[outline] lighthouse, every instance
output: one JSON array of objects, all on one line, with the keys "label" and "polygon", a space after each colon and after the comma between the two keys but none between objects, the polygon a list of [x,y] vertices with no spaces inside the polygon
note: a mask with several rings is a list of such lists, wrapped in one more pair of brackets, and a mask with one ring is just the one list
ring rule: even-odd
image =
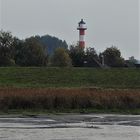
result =
[{"label": "lighthouse", "polygon": [[86,24],[82,18],[81,20],[78,24],[78,26],[77,30],[79,30],[79,46],[84,49],[85,47],[85,39],[84,41],[85,34],[85,30],[87,30],[86,25]]}]

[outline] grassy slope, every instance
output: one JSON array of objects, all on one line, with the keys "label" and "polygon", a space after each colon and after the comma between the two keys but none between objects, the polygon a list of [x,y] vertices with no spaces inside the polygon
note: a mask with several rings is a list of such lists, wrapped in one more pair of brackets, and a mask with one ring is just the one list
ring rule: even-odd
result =
[{"label": "grassy slope", "polygon": [[110,88],[140,88],[140,69],[103,69],[83,68],[32,68],[11,67],[8,67],[6,68],[0,68],[0,86],[21,87],[89,87]]}]

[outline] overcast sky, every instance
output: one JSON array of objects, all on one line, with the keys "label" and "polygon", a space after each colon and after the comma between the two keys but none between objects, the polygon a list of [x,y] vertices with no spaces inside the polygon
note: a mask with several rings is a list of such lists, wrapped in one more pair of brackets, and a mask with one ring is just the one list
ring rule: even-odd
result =
[{"label": "overcast sky", "polygon": [[87,24],[88,29],[86,33],[86,45],[89,47],[94,47],[99,52],[112,45],[116,46],[121,50],[123,57],[127,58],[131,56],[138,58],[139,54],[139,7],[138,0],[0,0],[0,28],[7,31],[8,30],[12,32],[16,36],[22,39],[23,38],[28,37],[32,35],[43,35],[47,34],[58,37],[61,39],[65,40],[70,44],[76,43],[78,40],[78,32],[76,29],[81,18],[83,18]]}]

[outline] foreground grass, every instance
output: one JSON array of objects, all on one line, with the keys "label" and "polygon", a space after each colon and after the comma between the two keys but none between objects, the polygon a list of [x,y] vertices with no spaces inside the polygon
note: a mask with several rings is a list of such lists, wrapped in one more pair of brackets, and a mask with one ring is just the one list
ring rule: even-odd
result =
[{"label": "foreground grass", "polygon": [[54,115],[69,114],[95,114],[93,113],[98,114],[118,114],[129,115],[127,114],[136,115],[140,115],[140,109],[102,109],[88,108],[90,109],[86,108],[88,109],[55,109],[51,110],[45,109],[16,109],[2,110],[0,111],[0,115],[14,115],[19,116],[17,115],[22,116],[28,116],[32,117],[40,115],[49,115],[56,114]]},{"label": "foreground grass", "polygon": [[21,88],[28,87],[34,87],[39,88],[44,87],[42,88],[51,87],[58,87],[56,88],[65,87],[87,87],[106,88],[123,88],[121,89],[130,88],[134,88],[132,89],[140,88],[140,69],[103,69],[83,68],[46,68],[42,67],[38,68],[34,67],[30,68],[24,67],[25,68],[19,67],[9,67],[5,68],[0,68],[0,86],[3,87],[23,87]]},{"label": "foreground grass", "polygon": [[14,110],[18,111],[19,110],[23,111],[29,110],[34,111],[39,113],[39,110],[48,113],[66,112],[68,113],[72,112],[91,113],[95,113],[99,112],[101,113],[105,112],[107,113],[112,112],[116,113],[119,112],[135,114],[140,114],[140,90],[132,89],[127,90],[123,89],[119,90],[115,89],[106,89],[84,88],[61,88],[57,89],[53,88],[39,88],[41,89],[33,88],[1,88],[0,91],[0,108],[1,112],[7,112],[7,113]]}]

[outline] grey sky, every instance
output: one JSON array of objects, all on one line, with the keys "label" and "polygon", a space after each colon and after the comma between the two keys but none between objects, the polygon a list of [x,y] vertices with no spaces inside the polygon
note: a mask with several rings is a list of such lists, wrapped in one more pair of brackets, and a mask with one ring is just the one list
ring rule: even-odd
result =
[{"label": "grey sky", "polygon": [[115,45],[121,50],[123,57],[127,58],[128,57],[134,55],[137,59],[139,55],[139,46],[138,42],[139,38],[138,32],[139,20],[139,9],[138,0],[0,0],[1,4],[0,11],[1,16],[0,20],[0,25],[2,29],[11,31],[12,33],[20,38],[24,38],[33,35],[41,35],[48,34],[59,37],[59,38],[64,39],[70,44],[76,43],[78,40],[78,36],[77,25],[81,18],[85,19],[88,29],[86,33],[86,43],[88,47],[94,47],[98,52],[103,51],[106,47],[110,47],[111,45]]}]

